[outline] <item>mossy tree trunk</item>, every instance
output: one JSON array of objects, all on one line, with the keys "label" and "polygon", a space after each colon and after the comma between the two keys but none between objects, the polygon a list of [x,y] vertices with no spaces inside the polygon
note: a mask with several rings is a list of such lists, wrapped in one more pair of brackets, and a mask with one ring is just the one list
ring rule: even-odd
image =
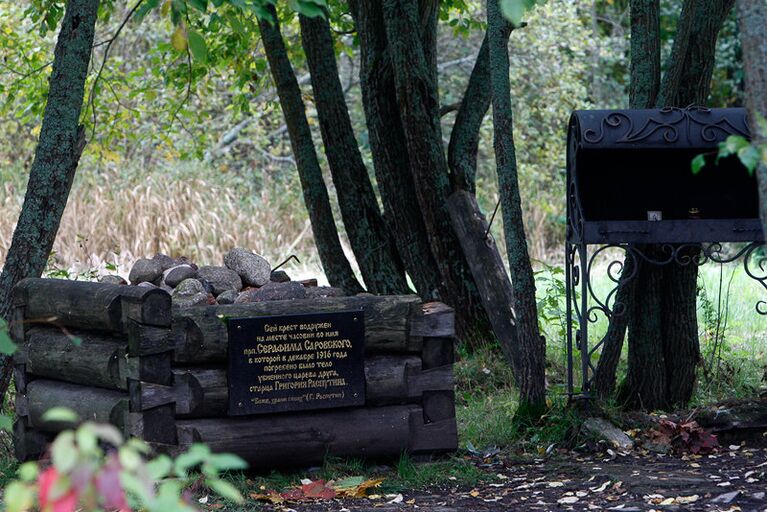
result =
[{"label": "mossy tree trunk", "polygon": [[390,231],[384,223],[372,185],[356,141],[340,81],[329,23],[325,17],[310,17],[300,16],[302,42],[311,76],[313,92],[324,146],[347,234],[368,291],[377,294],[403,294],[409,291],[402,262]]},{"label": "mossy tree trunk", "polygon": [[300,88],[287,53],[274,7],[269,6],[273,20],[259,19],[259,25],[262,39],[270,68],[280,100],[299,174],[305,202],[322,265],[330,284],[353,294],[363,291],[343,251],[338,235],[329,198],[307,120]]},{"label": "mossy tree trunk", "polygon": [[363,102],[373,163],[384,209],[384,218],[390,228],[400,255],[419,295],[425,298],[437,298],[441,279],[435,258],[432,254],[424,221],[419,208],[415,184],[409,170],[410,164],[403,130],[400,120],[394,84],[394,76],[384,31],[383,16],[380,2],[354,1],[350,4],[359,36],[361,53],[360,80]]},{"label": "mossy tree trunk", "polygon": [[[691,398],[695,388],[697,366],[700,359],[697,316],[697,266],[672,263],[663,267],[641,262],[630,289],[619,290],[618,298],[624,297],[629,305],[628,329],[629,333],[628,373],[619,393],[619,399],[629,408],[659,409],[685,405]],[[735,0],[686,0],[683,6],[672,51],[657,96],[657,106],[686,107],[692,105],[705,105],[709,95],[718,33]],[[632,68],[632,101],[642,98],[649,101],[656,80],[655,73],[659,47],[641,44],[647,32],[639,25],[635,28],[640,37],[632,46],[632,59],[638,62]],[[632,21],[655,23],[655,15],[648,17],[640,11],[648,7],[648,1],[632,2]],[[643,251],[660,260],[666,255],[661,247],[641,247]],[[695,260],[696,249],[683,249],[683,255]],[[653,66],[642,64],[648,57],[646,51],[652,51]],[[600,381],[598,391],[603,392],[610,383]],[[615,316],[611,323],[626,321]],[[649,69],[653,76],[645,77]],[[657,12],[657,4],[651,9]]]},{"label": "mossy tree trunk", "polygon": [[[767,134],[763,128],[759,126],[759,118],[767,119],[767,29],[767,3],[753,0],[737,0],[737,9],[743,58],[745,71],[746,93],[746,104],[749,114],[753,142],[757,144],[767,144]],[[762,161],[757,168],[757,179],[759,188],[760,208],[760,214],[763,230],[767,234],[767,165]]]},{"label": "mossy tree trunk", "polygon": [[[47,99],[38,142],[29,177],[24,203],[0,277],[0,317],[8,321],[11,311],[11,292],[16,283],[27,277],[39,277],[44,270],[52,249],[85,142],[84,129],[80,122],[89,63],[92,51],[99,0],[71,0],[67,3],[55,49]],[[10,361],[4,357],[0,374],[0,403],[4,397],[10,377]]]},{"label": "mossy tree trunk", "polygon": [[[436,11],[430,7],[423,9],[423,5],[414,0],[383,0],[382,9],[388,53],[394,76],[394,84],[400,122],[408,155],[410,172],[414,181],[417,200],[426,228],[431,250],[441,277],[438,287],[439,297],[448,304],[456,307],[457,332],[466,341],[486,341],[492,334],[488,317],[484,309],[473,277],[450,221],[446,201],[451,189],[443,143],[439,114],[438,88],[436,81],[436,65],[432,63],[436,36],[424,36],[422,27],[435,26]],[[425,18],[419,17],[419,11]]]},{"label": "mossy tree trunk", "polygon": [[527,246],[523,220],[513,130],[513,119],[510,90],[508,41],[509,23],[502,15],[498,0],[487,0],[488,29],[487,35],[490,69],[490,80],[493,114],[494,146],[500,195],[504,224],[504,231],[510,268],[513,293],[513,312],[517,329],[516,365],[520,390],[520,405],[517,415],[520,420],[538,417],[545,409],[545,342],[539,334],[534,277]]},{"label": "mossy tree trunk", "polygon": [[[629,107],[638,109],[654,107],[660,87],[661,76],[660,53],[661,38],[660,29],[660,13],[659,0],[631,0],[630,5],[631,17]],[[616,295],[615,302],[618,306],[610,320],[603,347],[594,378],[594,390],[599,397],[606,398],[614,391],[617,370],[629,320],[636,316],[629,307],[634,303],[635,280],[626,278],[634,273],[634,265],[641,264],[628,255],[624,263],[623,277]],[[652,305],[645,303],[643,307],[648,308],[657,313]]]}]

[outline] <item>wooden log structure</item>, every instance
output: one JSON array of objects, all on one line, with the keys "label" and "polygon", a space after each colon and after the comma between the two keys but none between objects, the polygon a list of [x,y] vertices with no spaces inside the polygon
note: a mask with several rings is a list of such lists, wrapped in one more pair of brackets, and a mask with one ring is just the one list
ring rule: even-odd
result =
[{"label": "wooden log structure", "polygon": [[[160,289],[51,279],[26,279],[14,289],[11,335],[21,348],[14,357],[14,376],[17,392],[14,434],[16,457],[22,461],[42,455],[55,432],[73,426],[42,421],[45,410],[60,405],[74,410],[83,421],[110,422],[128,436],[141,437],[160,450],[179,453],[194,442],[205,442],[215,451],[239,454],[255,468],[321,463],[327,455],[339,457],[396,458],[404,451],[423,456],[457,449],[457,434],[454,403],[454,311],[441,303],[424,303],[416,296],[362,296],[276,301],[224,306],[173,307],[169,295]],[[364,406],[229,417],[229,393],[227,369],[228,340],[227,319],[351,311],[364,311]]]}]

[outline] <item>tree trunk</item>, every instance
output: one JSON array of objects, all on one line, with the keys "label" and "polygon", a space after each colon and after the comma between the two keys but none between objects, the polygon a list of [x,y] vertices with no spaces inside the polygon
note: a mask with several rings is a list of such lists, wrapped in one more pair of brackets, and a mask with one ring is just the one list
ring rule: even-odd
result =
[{"label": "tree trunk", "polygon": [[292,148],[296,161],[306,206],[310,219],[321,262],[330,284],[353,294],[364,291],[357,280],[340,244],[327,190],[316,154],[301,95],[301,91],[288,57],[274,7],[269,6],[273,20],[259,19],[259,26],[265,50],[288,129]]},{"label": "tree trunk", "polygon": [[[695,264],[685,265],[672,264],[664,268],[664,316],[661,336],[663,340],[668,388],[666,394],[667,407],[687,405],[695,389],[697,365],[700,359],[697,314],[697,286],[698,268]],[[661,97],[665,97],[676,107],[707,104],[715,61],[716,43],[720,29],[733,6],[735,0],[699,0],[694,13],[689,41],[680,83],[675,93],[668,90],[661,92]],[[687,251],[685,255],[695,259],[698,251]]]},{"label": "tree trunk", "polygon": [[[9,320],[11,312],[11,290],[18,282],[27,277],[39,277],[44,270],[53,246],[85,141],[84,128],[79,122],[84,98],[85,86],[92,50],[99,0],[71,0],[67,3],[55,49],[47,99],[39,139],[31,169],[24,203],[0,277],[0,318]],[[0,358],[0,405],[3,401],[10,381],[12,367],[7,355]]]},{"label": "tree trunk", "polygon": [[345,227],[365,284],[371,293],[382,294],[403,294],[409,292],[403,266],[390,232],[384,222],[379,209],[377,199],[357,145],[341,84],[338,78],[338,70],[328,20],[322,17],[308,18],[302,15],[300,19],[302,42],[312,80],[312,85],[324,147],[335,186]]},{"label": "tree trunk", "polygon": [[498,0],[487,0],[488,27],[487,32],[489,54],[493,112],[494,146],[504,224],[504,229],[512,281],[514,314],[517,326],[518,346],[518,357],[520,396],[520,406],[516,415],[524,419],[540,416],[545,409],[545,342],[539,334],[534,276],[528,252],[521,207],[513,131],[513,122],[510,91],[508,41],[506,35],[509,23],[502,15]]},{"label": "tree trunk", "polygon": [[[659,91],[661,78],[660,55],[660,13],[659,0],[632,0],[630,5],[631,13],[631,50],[629,108],[653,108]],[[615,300],[618,309],[610,319],[604,343],[594,378],[594,390],[600,398],[607,398],[614,390],[617,369],[629,320],[632,314],[631,307],[634,300],[634,279],[628,280],[621,278]],[[634,272],[633,267],[636,263],[630,255],[624,261],[623,276],[629,276]]]},{"label": "tree trunk", "polygon": [[10,313],[10,294],[14,284],[27,277],[39,277],[44,270],[54,242],[76,170],[85,142],[83,127],[79,123],[84,97],[85,84],[90,60],[99,0],[70,0],[67,5],[55,49],[47,101],[34,160],[31,168],[25,199],[0,278],[0,317],[8,320]]},{"label": "tree trunk", "polygon": [[[491,102],[489,49],[486,33],[481,46],[453,126],[448,148],[448,161],[453,191],[464,190],[474,194],[475,190],[477,156],[480,128]],[[505,24],[508,28],[506,36],[507,40],[511,32],[510,24]]]},{"label": "tree trunk", "polygon": [[[746,94],[746,105],[748,109],[753,143],[757,145],[767,143],[767,133],[759,127],[758,120],[767,118],[767,32],[765,28],[767,24],[767,6],[764,1],[752,0],[737,0],[737,9],[744,66],[745,70]],[[767,234],[767,166],[762,159],[757,169],[757,179],[759,188],[760,206],[760,215],[763,231]]]},{"label": "tree trunk", "polygon": [[[661,268],[650,264],[642,264],[635,279],[635,295],[629,327],[629,370],[620,395],[627,406],[651,409],[685,405],[693,395],[696,379],[696,368],[700,358],[697,318],[697,266],[693,264],[683,265],[672,263]],[[684,5],[666,76],[662,83],[658,101],[660,106],[685,107],[691,105],[705,105],[709,94],[714,64],[716,42],[719,30],[735,0],[688,0]],[[643,249],[662,258],[661,247]],[[684,251],[684,255],[694,260],[698,250]]]},{"label": "tree trunk", "polygon": [[[627,408],[654,409],[665,408],[666,370],[664,356],[663,341],[660,335],[662,327],[662,272],[645,262],[641,262],[634,286],[635,297],[629,320],[629,332],[628,371],[619,391],[619,399]],[[653,246],[638,248],[651,256],[656,255]]]},{"label": "tree trunk", "polygon": [[383,15],[389,55],[394,72],[394,80],[399,116],[409,157],[410,171],[414,179],[417,199],[426,227],[432,251],[441,275],[439,294],[443,301],[455,307],[458,335],[469,344],[486,341],[492,334],[489,321],[467,262],[452,227],[446,205],[450,187],[447,164],[442,144],[437,88],[429,62],[429,51],[424,52],[424,45],[418,36],[419,30],[418,6],[416,0],[388,0],[383,2]]},{"label": "tree trunk", "polygon": [[361,57],[360,82],[374,167],[384,207],[384,218],[391,230],[400,255],[419,295],[425,298],[437,298],[441,278],[429,244],[425,225],[418,205],[413,178],[409,170],[409,158],[399,117],[391,60],[387,49],[380,2],[357,1],[350,2],[360,41]]}]

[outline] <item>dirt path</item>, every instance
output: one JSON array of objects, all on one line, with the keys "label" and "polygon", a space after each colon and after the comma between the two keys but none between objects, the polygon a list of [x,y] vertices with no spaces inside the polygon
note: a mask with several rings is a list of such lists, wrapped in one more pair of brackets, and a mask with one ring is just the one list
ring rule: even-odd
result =
[{"label": "dirt path", "polygon": [[488,476],[487,482],[472,488],[461,487],[450,483],[422,490],[370,499],[342,500],[264,506],[266,510],[321,512],[352,512],[413,510],[434,512],[479,511],[617,510],[625,512],[654,510],[673,511],[713,510],[734,512],[767,511],[767,448],[724,449],[715,455],[681,457],[648,453],[643,454],[579,455],[573,452],[557,455],[547,460],[515,460],[500,458],[474,461]]}]

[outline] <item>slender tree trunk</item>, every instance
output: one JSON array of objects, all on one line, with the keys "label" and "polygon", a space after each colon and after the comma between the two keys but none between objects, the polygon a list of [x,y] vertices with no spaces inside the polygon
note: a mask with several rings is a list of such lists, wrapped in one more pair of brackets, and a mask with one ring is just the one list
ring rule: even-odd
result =
[{"label": "slender tree trunk", "polygon": [[349,293],[358,293],[364,290],[357,281],[340,244],[327,190],[316,154],[301,95],[301,91],[288,57],[274,7],[269,7],[274,21],[259,19],[259,25],[263,43],[271,71],[279,96],[299,174],[306,206],[310,219],[322,266],[331,285],[342,288]]},{"label": "slender tree trunk", "polygon": [[380,2],[356,1],[350,1],[360,41],[361,53],[360,81],[374,167],[384,207],[384,219],[389,226],[401,257],[419,295],[425,298],[437,298],[441,279],[437,265],[431,251],[425,225],[418,204],[414,182],[409,170],[410,164],[397,104],[392,65],[387,47]]},{"label": "slender tree trunk", "polygon": [[[759,125],[759,119],[767,119],[767,29],[767,4],[762,0],[737,0],[737,9],[744,66],[745,70],[746,94],[746,105],[748,109],[753,143],[757,145],[767,144],[767,134]],[[767,166],[762,160],[757,169],[757,179],[759,188],[760,206],[760,215],[764,233],[767,233]]]},{"label": "slender tree trunk", "polygon": [[446,204],[450,189],[446,158],[442,145],[437,88],[423,44],[419,37],[418,3],[414,0],[384,0],[383,15],[389,54],[394,72],[394,80],[399,114],[409,158],[410,170],[415,183],[418,202],[426,227],[432,251],[442,277],[439,288],[439,295],[446,303],[456,308],[457,328],[460,337],[470,344],[474,342],[484,342],[492,336],[490,325],[470,269],[451,224]]},{"label": "slender tree trunk", "polygon": [[[448,162],[450,170],[451,182],[453,190],[465,190],[475,194],[475,189],[477,158],[480,128],[491,102],[489,48],[486,33],[481,46],[453,126],[448,147]],[[506,39],[511,33],[510,24],[506,24]]]},{"label": "slender tree trunk", "polygon": [[[629,100],[631,108],[653,108],[660,88],[661,75],[660,58],[660,13],[659,0],[631,0],[631,50]],[[617,370],[629,320],[633,313],[631,307],[634,301],[634,279],[621,278],[615,301],[620,309],[611,317],[595,375],[594,384],[595,391],[600,398],[607,398],[614,390]],[[627,256],[624,262],[623,276],[633,275],[635,262],[631,256]]]},{"label": "slender tree trunk", "polygon": [[[99,0],[70,0],[67,4],[55,48],[47,101],[44,112],[38,143],[30,172],[24,203],[0,277],[0,318],[9,320],[11,309],[11,292],[16,283],[27,277],[39,277],[44,270],[53,246],[85,141],[84,128],[79,122],[84,99],[85,86],[92,50]],[[9,358],[3,355],[0,359],[0,404],[2,404],[10,381],[11,367]]]},{"label": "slender tree trunk", "polygon": [[49,82],[49,90],[37,147],[31,169],[25,199],[0,278],[0,316],[8,320],[10,309],[10,295],[12,287],[23,278],[40,276],[44,270],[54,242],[85,141],[83,128],[79,122],[83,105],[85,85],[91,55],[99,0],[70,0],[67,5],[54,53],[53,67]]},{"label": "slender tree trunk", "polygon": [[539,334],[534,276],[529,256],[523,220],[513,133],[513,122],[510,90],[508,42],[508,23],[501,13],[498,0],[487,0],[488,27],[487,32],[489,51],[493,114],[494,144],[506,242],[512,281],[514,313],[517,327],[519,368],[522,373],[519,378],[520,392],[520,408],[516,414],[522,418],[539,416],[545,409],[545,343]]},{"label": "slender tree trunk", "polygon": [[[698,269],[696,265],[672,265],[664,267],[664,317],[661,335],[663,340],[668,388],[666,394],[667,407],[684,406],[689,402],[695,389],[696,371],[700,356],[697,315],[697,285]],[[716,44],[719,32],[734,4],[734,0],[699,0],[694,12],[692,27],[680,83],[675,93],[668,90],[661,92],[661,96],[667,98],[671,105],[682,107],[690,105],[707,105],[715,61]],[[695,258],[697,251],[690,251],[687,255]]]},{"label": "slender tree trunk", "polygon": [[401,294],[409,291],[402,263],[390,232],[382,218],[375,193],[357,145],[339,76],[328,20],[322,17],[308,18],[300,15],[302,42],[312,79],[312,85],[324,147],[335,186],[345,227],[360,270],[369,292],[380,294]]}]

